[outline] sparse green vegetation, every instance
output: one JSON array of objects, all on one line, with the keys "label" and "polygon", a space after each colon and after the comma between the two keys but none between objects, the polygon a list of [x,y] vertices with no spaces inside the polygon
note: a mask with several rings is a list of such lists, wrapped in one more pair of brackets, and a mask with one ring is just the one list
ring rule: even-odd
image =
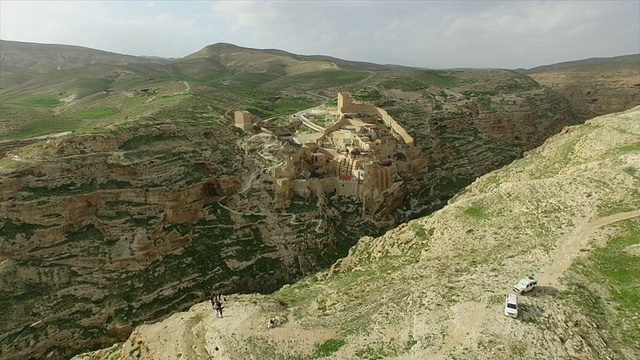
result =
[{"label": "sparse green vegetation", "polygon": [[414,223],[411,225],[411,229],[413,230],[416,237],[421,240],[425,240],[429,237],[433,235],[433,229],[431,229],[425,230],[424,226],[419,223]]},{"label": "sparse green vegetation", "polygon": [[313,358],[316,359],[326,357],[338,351],[346,342],[342,339],[329,339],[324,342],[316,347],[313,354]]},{"label": "sparse green vegetation", "polygon": [[110,179],[103,183],[99,183],[94,180],[83,183],[72,183],[64,184],[54,187],[24,187],[24,190],[30,193],[23,198],[26,200],[33,200],[41,197],[56,196],[65,196],[81,194],[99,190],[117,189],[128,188],[132,185],[127,181]]},{"label": "sparse green vegetation", "polygon": [[36,136],[68,131],[74,131],[86,127],[86,124],[79,120],[75,119],[71,119],[54,116],[38,115],[37,118],[29,120],[21,126],[19,130],[6,136],[9,139],[22,139]]},{"label": "sparse green vegetation", "polygon": [[636,143],[624,146],[621,147],[613,151],[620,154],[633,153],[640,153],[640,141]]},{"label": "sparse green vegetation", "polygon": [[373,88],[366,88],[356,92],[351,95],[356,99],[360,101],[367,102],[371,102],[375,101],[380,100],[383,98],[382,96],[377,89]]},{"label": "sparse green vegetation", "polygon": [[627,250],[640,247],[640,223],[635,220],[628,220],[622,224],[623,234],[610,240],[605,247],[595,249],[588,258],[576,262],[571,269],[573,274],[569,279],[571,290],[564,298],[567,302],[578,305],[580,310],[588,317],[595,319],[598,327],[609,333],[609,345],[618,352],[621,346],[635,348],[640,341],[640,291],[640,256]]},{"label": "sparse green vegetation", "polygon": [[18,234],[22,234],[26,239],[30,238],[34,233],[36,231],[40,229],[45,229],[49,226],[45,226],[37,224],[32,224],[24,222],[16,222],[9,220],[3,221],[5,222],[0,221],[0,237],[7,239],[14,239]]},{"label": "sparse green vegetation", "polygon": [[96,119],[110,116],[114,115],[118,113],[118,109],[112,108],[98,108],[81,112],[72,114],[71,117],[75,119]]},{"label": "sparse green vegetation", "polygon": [[157,142],[169,141],[176,140],[180,140],[184,141],[187,139],[182,136],[177,136],[155,135],[140,135],[127,140],[120,145],[120,149],[125,150],[130,150],[137,149],[145,145],[151,144]]},{"label": "sparse green vegetation", "polygon": [[295,195],[290,201],[286,211],[290,213],[294,213],[296,214],[313,211],[317,209],[316,199],[311,197],[307,199],[302,198]]},{"label": "sparse green vegetation", "polygon": [[[503,263],[525,264],[519,256],[540,257],[554,249],[557,229],[570,230],[571,222],[558,214],[577,214],[582,208],[533,200],[526,211],[544,221],[516,234],[498,201],[474,200],[450,213],[465,219],[459,234],[447,218],[419,220],[406,227],[403,234],[358,241],[363,235],[378,236],[399,222],[433,212],[482,173],[512,160],[526,148],[525,140],[514,144],[493,132],[489,109],[504,115],[496,126],[508,130],[506,118],[524,139],[536,134],[526,126],[546,127],[547,115],[562,107],[546,108],[542,92],[533,97],[519,93],[528,87],[539,92],[542,88],[525,76],[494,71],[489,81],[470,72],[348,66],[317,62],[304,71],[298,64],[304,57],[289,56],[285,62],[255,60],[248,55],[229,64],[214,52],[212,56],[163,64],[118,65],[117,72],[106,63],[66,72],[74,77],[54,86],[43,84],[33,91],[3,90],[2,126],[11,125],[4,137],[26,137],[74,129],[72,137],[15,149],[16,160],[0,159],[10,185],[24,180],[24,186],[6,192],[11,207],[22,202],[31,210],[44,209],[37,219],[47,226],[9,221],[0,230],[7,252],[27,255],[3,263],[0,285],[0,310],[9,320],[3,321],[0,357],[15,349],[40,348],[40,339],[59,343],[50,347],[54,357],[69,357],[87,344],[97,348],[122,336],[122,327],[156,320],[201,301],[215,288],[230,292],[273,291],[286,283],[333,264],[336,259],[349,255],[332,269],[272,294],[304,330],[331,328],[336,338],[308,343],[302,355],[285,354],[272,343],[256,336],[245,343],[263,358],[317,359],[328,357],[375,359],[407,356],[417,349],[439,345],[447,330],[436,313],[467,300],[499,305],[504,297],[484,290],[501,280]],[[262,118],[277,116],[280,124],[287,114],[319,104],[323,96],[333,97],[336,91],[349,91],[359,100],[382,105],[416,138],[415,154],[399,151],[392,156],[396,162],[427,159],[427,170],[412,165],[411,175],[398,163],[398,178],[408,190],[370,209],[370,202],[342,196],[294,197],[288,204],[276,203],[270,175],[254,180],[248,190],[238,193],[255,169],[272,170],[294,147],[279,143],[267,152],[244,151],[253,133],[232,127],[233,109],[245,109]],[[427,316],[434,332],[413,336],[403,328],[388,341],[363,342],[378,335],[381,324],[397,330],[407,309],[415,310],[416,329]],[[547,169],[561,169],[557,154],[567,161],[580,161],[577,141],[555,151]],[[504,93],[530,105],[523,128],[515,120],[518,112],[505,106]],[[596,314],[610,315],[607,301],[599,301],[600,291],[586,286],[578,290],[591,297]],[[619,289],[618,279],[610,281],[613,302],[627,306],[638,298]],[[199,347],[204,347],[205,315],[192,318]],[[604,183],[588,188],[595,203],[602,187],[618,197],[617,185]],[[529,354],[520,342],[500,347],[517,355]],[[464,247],[464,257],[434,248],[444,241],[452,249]],[[592,262],[603,267],[624,258],[617,254]],[[48,228],[55,223],[47,242],[33,244]],[[480,185],[459,195],[465,201],[479,191]],[[128,355],[143,358],[141,341]],[[607,212],[633,206],[626,202],[620,206],[607,204]],[[624,173],[637,178],[638,170],[625,164]],[[507,191],[497,176],[491,190]],[[327,125],[332,118],[309,115],[320,124]],[[494,241],[496,232],[507,234],[509,242]],[[408,207],[393,213],[390,206],[404,202]],[[626,154],[639,149],[632,144],[619,149]],[[458,99],[458,92],[485,106]],[[527,186],[525,174],[513,186]],[[47,319],[42,326],[29,326],[38,319]],[[434,94],[448,98],[432,104]],[[101,133],[95,136],[78,137],[77,133]],[[628,183],[635,180],[615,170]],[[476,225],[496,224],[491,230]],[[557,117],[554,126],[568,119]],[[19,166],[29,168],[23,172],[13,170]],[[467,358],[453,352],[450,358]],[[23,234],[28,241],[14,241]]]},{"label": "sparse green vegetation", "polygon": [[285,89],[293,86],[305,89],[319,89],[356,83],[366,78],[369,72],[364,71],[354,71],[339,69],[327,69],[322,70],[291,75],[283,76],[264,85],[263,87],[265,91],[279,89]]},{"label": "sparse green vegetation", "polygon": [[464,210],[465,214],[471,217],[479,219],[483,219],[487,217],[487,215],[485,212],[484,208],[481,206],[471,206]]},{"label": "sparse green vegetation", "polygon": [[35,105],[47,107],[53,107],[57,106],[61,103],[59,99],[53,98],[26,98],[28,99],[23,99],[22,102]]},{"label": "sparse green vegetation", "polygon": [[386,88],[398,89],[402,90],[411,91],[427,89],[430,86],[435,86],[445,88],[447,88],[455,86],[457,82],[455,76],[451,75],[451,73],[447,71],[437,70],[414,70],[416,71],[404,77],[399,77],[381,82],[381,85]]},{"label": "sparse green vegetation", "polygon": [[287,97],[277,101],[268,109],[277,114],[287,113],[291,113],[310,108],[317,105],[318,101],[315,99],[311,99],[304,97]]},{"label": "sparse green vegetation", "polygon": [[[392,343],[384,343],[380,344],[376,343],[374,344],[370,344],[363,348],[357,350],[353,353],[358,359],[369,360],[381,360],[393,356],[396,352],[394,347]],[[406,344],[408,350],[415,344],[415,340],[412,340]]]}]

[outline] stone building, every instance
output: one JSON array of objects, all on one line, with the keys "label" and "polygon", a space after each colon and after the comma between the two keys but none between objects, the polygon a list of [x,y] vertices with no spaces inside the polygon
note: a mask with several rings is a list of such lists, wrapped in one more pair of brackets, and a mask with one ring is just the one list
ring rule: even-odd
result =
[{"label": "stone building", "polygon": [[245,131],[248,131],[252,130],[253,126],[251,118],[251,114],[247,111],[235,111],[235,126]]},{"label": "stone building", "polygon": [[333,193],[339,196],[348,196],[360,199],[363,205],[363,214],[373,214],[380,204],[388,197],[393,198],[395,192],[401,191],[402,183],[398,178],[399,169],[408,166],[397,155],[398,151],[410,153],[413,146],[413,138],[405,131],[403,127],[382,109],[370,105],[354,103],[348,94],[338,93],[338,104],[339,120],[317,136],[306,143],[282,165],[271,170],[271,175],[274,179],[275,191],[278,203],[284,204],[294,195],[305,197],[312,195],[320,196]]}]

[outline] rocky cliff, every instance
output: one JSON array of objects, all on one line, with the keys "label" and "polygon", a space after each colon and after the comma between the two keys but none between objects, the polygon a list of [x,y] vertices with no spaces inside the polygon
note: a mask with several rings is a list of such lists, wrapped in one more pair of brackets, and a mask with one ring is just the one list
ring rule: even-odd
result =
[{"label": "rocky cliff", "polygon": [[539,83],[549,87],[570,100],[579,117],[584,119],[613,112],[617,112],[632,108],[640,104],[640,54],[636,54],[607,59],[592,59],[531,69],[525,72]]},{"label": "rocky cliff", "polygon": [[[377,101],[414,136],[415,144],[420,154],[414,161],[414,174],[408,180],[409,186],[416,195],[413,201],[430,199],[424,205],[440,200],[444,201],[479,176],[508,163],[522,155],[525,151],[541,144],[547,137],[560,131],[563,126],[578,124],[567,100],[525,76],[506,70],[463,70],[444,73],[427,72],[422,75],[426,83],[406,84],[399,86],[393,81],[383,82],[379,88],[385,99]],[[421,208],[413,204],[413,212]]]},{"label": "rocky cliff", "polygon": [[[33,77],[26,86],[9,87],[1,105],[16,110],[18,116],[0,117],[0,121],[13,125],[8,136],[22,137],[62,123],[75,133],[48,139],[13,140],[0,158],[0,307],[6,316],[0,324],[0,357],[8,359],[37,358],[60,358],[127,338],[135,325],[160,319],[203,300],[211,291],[268,293],[287,283],[330,266],[364,235],[376,236],[401,222],[432,211],[480,175],[506,164],[575,120],[566,102],[525,76],[507,71],[432,71],[378,67],[331,69],[311,67],[309,73],[250,73],[263,58],[241,60],[225,55],[233,69],[190,68],[190,59],[168,66],[157,64],[147,67],[102,64]],[[287,114],[326,95],[334,96],[338,90],[349,90],[359,99],[384,108],[415,140],[415,151],[405,155],[399,174],[407,188],[380,209],[391,219],[380,224],[361,217],[361,203],[348,197],[296,197],[279,204],[267,171],[283,162],[298,148],[286,140],[255,131],[245,133],[233,127],[224,115],[229,109],[246,107],[255,114]],[[179,72],[181,68],[194,70],[195,77]]]},{"label": "rocky cliff", "polygon": [[[461,358],[487,359],[499,357],[525,359],[634,359],[639,357],[640,326],[638,294],[640,262],[637,249],[640,243],[640,106],[626,112],[592,119],[583,125],[569,127],[509,166],[480,177],[444,207],[430,216],[409,222],[377,238],[365,237],[331,268],[269,295],[231,295],[224,302],[223,318],[217,318],[207,301],[158,323],[138,327],[124,344],[78,356],[74,359],[336,359],[446,359]],[[518,319],[504,317],[504,298],[519,278],[534,273],[540,285],[529,294],[520,297]]]}]

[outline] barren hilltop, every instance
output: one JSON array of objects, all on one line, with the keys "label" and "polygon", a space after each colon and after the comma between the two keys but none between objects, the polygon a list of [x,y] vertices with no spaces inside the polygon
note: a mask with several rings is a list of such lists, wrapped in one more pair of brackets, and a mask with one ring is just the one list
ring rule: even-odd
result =
[{"label": "barren hilltop", "polygon": [[[224,318],[216,318],[210,302],[199,303],[187,311],[175,314],[161,322],[138,327],[124,344],[90,354],[78,355],[75,360],[104,359],[490,359],[498,357],[524,359],[637,359],[640,355],[640,303],[637,290],[640,280],[640,106],[626,112],[598,117],[578,126],[568,127],[522,158],[501,169],[480,177],[436,213],[404,224],[378,238],[364,237],[328,271],[321,272],[269,295],[229,295],[224,302]],[[535,273],[540,286],[520,299],[520,314],[517,320],[504,316],[504,298],[518,278]]]}]

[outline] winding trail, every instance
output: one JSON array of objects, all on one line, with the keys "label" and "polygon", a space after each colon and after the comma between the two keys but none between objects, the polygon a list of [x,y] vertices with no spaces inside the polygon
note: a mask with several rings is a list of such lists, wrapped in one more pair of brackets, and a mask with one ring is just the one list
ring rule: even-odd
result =
[{"label": "winding trail", "polygon": [[558,280],[563,273],[570,267],[576,257],[580,254],[580,250],[588,246],[589,239],[589,235],[596,230],[602,227],[610,224],[640,216],[640,209],[632,211],[624,212],[604,217],[598,218],[578,227],[564,237],[559,248],[556,250],[551,263],[540,271],[538,278],[539,283],[546,285],[558,285]]},{"label": "winding trail", "polygon": [[371,71],[368,71],[369,74],[363,79],[357,82],[360,84],[365,82],[371,78],[371,77],[375,75],[375,72]]},{"label": "winding trail", "polygon": [[303,122],[303,124],[315,131],[320,132],[324,132],[326,129],[314,123],[304,116],[306,115],[306,114],[312,110],[313,109],[307,109],[298,112],[294,114],[294,118],[295,117],[299,119]]}]

